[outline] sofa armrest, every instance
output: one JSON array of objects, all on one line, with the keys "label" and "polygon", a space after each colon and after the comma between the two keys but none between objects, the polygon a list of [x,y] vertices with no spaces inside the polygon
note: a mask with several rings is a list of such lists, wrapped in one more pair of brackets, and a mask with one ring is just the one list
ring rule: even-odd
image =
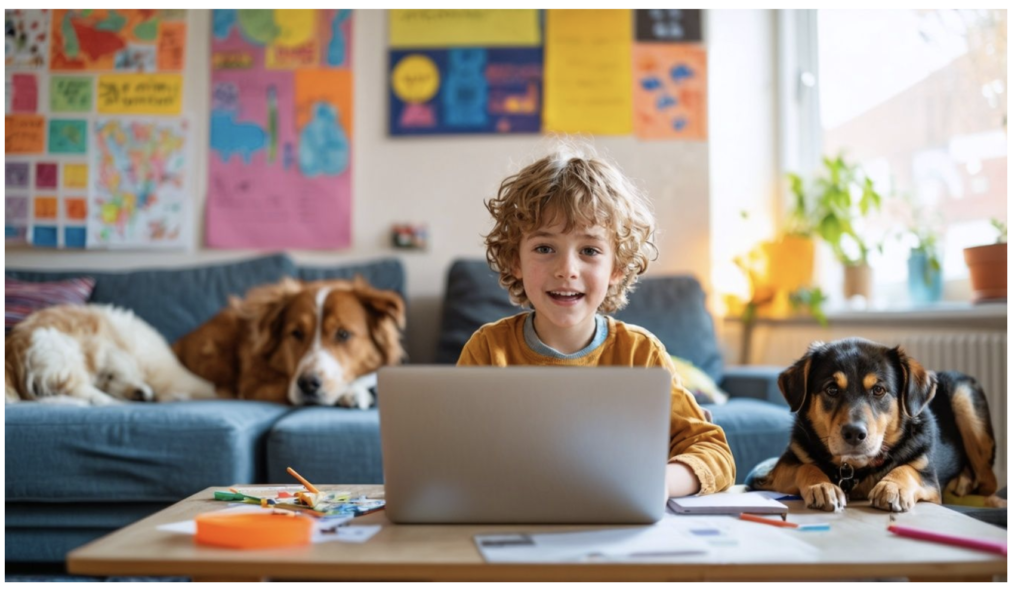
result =
[{"label": "sofa armrest", "polygon": [[778,376],[785,368],[780,366],[734,366],[726,367],[721,384],[721,389],[731,396],[756,398],[784,406],[789,406],[778,386]]}]

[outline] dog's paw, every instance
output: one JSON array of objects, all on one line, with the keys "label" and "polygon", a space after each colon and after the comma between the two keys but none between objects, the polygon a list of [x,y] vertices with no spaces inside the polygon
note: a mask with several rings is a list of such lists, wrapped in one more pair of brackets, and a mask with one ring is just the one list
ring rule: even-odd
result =
[{"label": "dog's paw", "polygon": [[870,491],[868,497],[874,507],[884,510],[896,512],[906,512],[913,508],[916,501],[916,497],[914,488],[905,487],[894,481],[883,479]]},{"label": "dog's paw", "polygon": [[969,467],[965,467],[957,477],[950,482],[950,489],[953,494],[959,497],[964,496],[973,492],[977,484],[972,471]]},{"label": "dog's paw", "polygon": [[370,389],[366,387],[362,387],[350,386],[340,397],[337,402],[337,406],[349,408],[357,408],[363,410],[369,409],[373,404],[374,398]]},{"label": "dog's paw", "polygon": [[800,492],[803,499],[808,507],[816,509],[821,509],[825,511],[839,511],[845,508],[846,504],[846,495],[839,486],[829,482],[825,482],[800,488]]}]

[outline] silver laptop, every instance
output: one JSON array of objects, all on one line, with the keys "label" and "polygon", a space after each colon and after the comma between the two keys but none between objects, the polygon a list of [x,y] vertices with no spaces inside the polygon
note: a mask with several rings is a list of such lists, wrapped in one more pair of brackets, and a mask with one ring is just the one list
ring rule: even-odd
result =
[{"label": "silver laptop", "polygon": [[387,517],[399,523],[654,523],[665,511],[665,469],[668,451],[670,400],[670,375],[667,370],[618,367],[507,367],[402,366],[381,369],[378,389]]}]

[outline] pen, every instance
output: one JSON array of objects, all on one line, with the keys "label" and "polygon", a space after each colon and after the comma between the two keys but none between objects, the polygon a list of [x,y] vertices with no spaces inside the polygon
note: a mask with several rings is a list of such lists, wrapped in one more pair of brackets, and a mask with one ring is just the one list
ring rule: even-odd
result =
[{"label": "pen", "polygon": [[288,467],[287,472],[298,480],[304,486],[311,492],[315,494],[319,494],[320,492],[318,489],[290,467]]},{"label": "pen", "polygon": [[1002,542],[973,538],[968,538],[938,533],[894,524],[888,526],[888,530],[900,536],[957,546],[999,554],[1007,557],[1007,544]]},{"label": "pen", "polygon": [[739,516],[740,519],[753,522],[761,523],[778,527],[797,528],[800,526],[795,523],[767,518],[746,513],[741,513]]}]

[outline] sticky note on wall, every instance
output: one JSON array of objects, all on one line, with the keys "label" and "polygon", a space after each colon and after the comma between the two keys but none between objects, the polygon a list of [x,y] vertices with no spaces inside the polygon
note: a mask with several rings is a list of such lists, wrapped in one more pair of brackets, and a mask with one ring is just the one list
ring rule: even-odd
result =
[{"label": "sticky note on wall", "polygon": [[96,101],[98,112],[102,114],[141,114],[172,115],[180,113],[182,100],[182,74],[112,74],[99,76]]}]

